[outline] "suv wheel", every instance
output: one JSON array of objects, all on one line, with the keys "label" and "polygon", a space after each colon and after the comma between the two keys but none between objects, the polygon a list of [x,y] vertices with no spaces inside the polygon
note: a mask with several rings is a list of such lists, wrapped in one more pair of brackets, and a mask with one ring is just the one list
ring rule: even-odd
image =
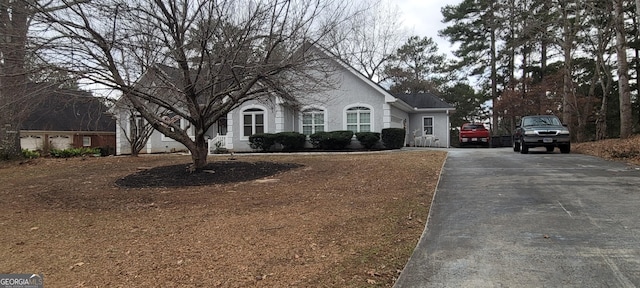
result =
[{"label": "suv wheel", "polygon": [[564,145],[560,146],[560,151],[565,154],[570,153],[571,147],[571,145],[569,144]]},{"label": "suv wheel", "polygon": [[520,153],[523,154],[528,154],[529,147],[525,144],[527,143],[521,142],[521,143],[520,147],[521,145]]}]

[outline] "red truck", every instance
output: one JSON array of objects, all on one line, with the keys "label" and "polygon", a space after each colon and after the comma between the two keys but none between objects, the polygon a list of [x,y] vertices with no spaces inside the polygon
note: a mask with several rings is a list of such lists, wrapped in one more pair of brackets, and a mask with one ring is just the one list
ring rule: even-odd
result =
[{"label": "red truck", "polygon": [[479,123],[466,123],[462,125],[460,130],[459,139],[460,147],[471,145],[480,145],[488,147],[490,146],[490,132],[483,124]]}]

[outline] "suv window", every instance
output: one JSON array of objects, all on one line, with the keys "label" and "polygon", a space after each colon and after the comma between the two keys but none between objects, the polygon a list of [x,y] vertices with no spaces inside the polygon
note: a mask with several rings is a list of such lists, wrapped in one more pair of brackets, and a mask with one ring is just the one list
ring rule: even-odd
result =
[{"label": "suv window", "polygon": [[562,124],[558,118],[557,117],[549,116],[543,116],[539,117],[532,117],[524,118],[523,121],[523,126],[562,126]]}]

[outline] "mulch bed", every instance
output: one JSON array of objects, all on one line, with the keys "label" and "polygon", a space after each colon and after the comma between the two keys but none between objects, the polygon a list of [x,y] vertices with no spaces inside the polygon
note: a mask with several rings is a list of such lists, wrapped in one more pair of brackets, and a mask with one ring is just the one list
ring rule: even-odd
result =
[{"label": "mulch bed", "polygon": [[292,169],[300,167],[300,164],[269,162],[218,161],[207,164],[201,171],[195,172],[189,172],[190,163],[150,168],[144,167],[138,168],[142,171],[127,176],[116,181],[116,185],[127,188],[173,187],[197,186],[249,181],[269,176]]}]

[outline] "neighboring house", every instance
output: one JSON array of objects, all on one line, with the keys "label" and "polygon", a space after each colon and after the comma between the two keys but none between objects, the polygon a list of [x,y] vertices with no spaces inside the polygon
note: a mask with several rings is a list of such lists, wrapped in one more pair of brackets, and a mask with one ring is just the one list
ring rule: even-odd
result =
[{"label": "neighboring house", "polygon": [[89,92],[63,89],[55,89],[47,92],[41,96],[35,97],[37,103],[24,122],[20,131],[21,145],[22,149],[46,151],[50,149],[61,149],[85,147],[92,148],[102,148],[115,153],[115,119],[110,115],[106,113],[108,109],[100,99],[92,96]]},{"label": "neighboring house", "polygon": [[[249,136],[258,133],[273,133],[294,131],[308,135],[321,131],[350,130],[357,132],[380,132],[385,128],[403,128],[407,131],[406,140],[407,145],[416,145],[416,137],[430,136],[431,146],[449,147],[449,114],[456,110],[453,106],[444,102],[433,94],[399,95],[395,96],[348,65],[334,57],[325,59],[331,61],[335,68],[328,82],[333,83],[330,89],[308,94],[294,106],[278,98],[274,101],[265,102],[257,101],[249,101],[228,113],[227,117],[209,129],[210,154],[215,148],[215,143],[232,151],[253,151],[249,145]],[[157,153],[179,151],[186,151],[185,146],[155,131],[142,153]],[[117,121],[117,125],[127,125],[117,128],[117,154],[130,154],[130,148],[123,133],[130,131],[129,121]],[[172,73],[169,67],[159,65],[159,70],[169,78]],[[131,119],[125,110],[116,114],[122,119]],[[174,119],[180,121],[180,128],[189,125],[183,119]],[[354,138],[352,145],[357,146],[358,142]]]}]

